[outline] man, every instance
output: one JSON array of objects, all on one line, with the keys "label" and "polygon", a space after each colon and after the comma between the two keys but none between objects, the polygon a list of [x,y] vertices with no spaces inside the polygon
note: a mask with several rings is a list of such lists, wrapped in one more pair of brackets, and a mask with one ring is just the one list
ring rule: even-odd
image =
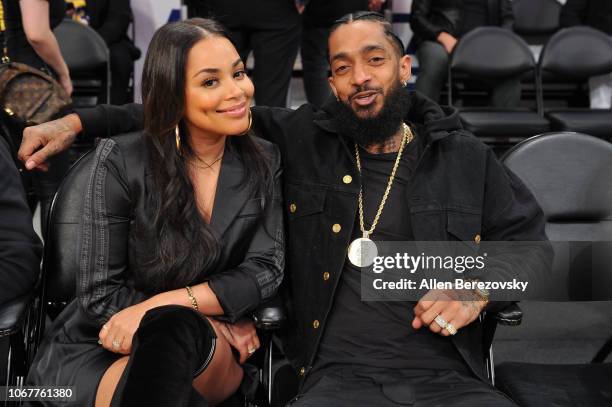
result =
[{"label": "man", "polygon": [[[448,67],[453,49],[461,37],[475,28],[483,26],[498,26],[508,29],[512,29],[514,20],[511,0],[414,0],[410,17],[410,24],[414,34],[412,45],[415,49],[419,62],[419,74],[416,81],[416,89],[435,101],[439,100],[440,94],[448,75]],[[495,107],[517,107],[520,102],[521,90],[519,77],[492,84],[491,104]]]},{"label": "man", "polygon": [[[609,35],[612,35],[612,2],[604,0],[568,0],[564,5],[561,12],[560,21],[561,27],[567,27],[585,25],[590,26],[604,32]],[[612,74],[608,74],[590,78],[589,82],[590,92],[591,108],[604,109],[608,109],[612,107]]]},{"label": "man", "polygon": [[[481,351],[482,334],[478,316],[483,309],[494,310],[502,305],[487,301],[486,295],[473,296],[467,301],[452,300],[445,292],[431,291],[417,303],[360,301],[359,268],[347,260],[347,246],[367,230],[372,240],[509,240],[546,241],[542,212],[524,185],[498,162],[490,150],[462,129],[457,114],[405,89],[410,73],[410,58],[403,55],[403,45],[379,13],[361,12],[342,17],[332,28],[329,41],[331,72],[330,83],[335,96],[319,111],[306,104],[297,110],[253,108],[253,127],[278,144],[283,157],[285,202],[288,229],[286,277],[283,294],[289,317],[283,329],[283,350],[300,377],[300,395],[293,404],[299,406],[407,405],[469,405],[508,406],[514,405],[488,383]],[[20,156],[31,169],[43,162],[48,153],[66,148],[82,128],[84,137],[104,136],[134,129],[141,125],[141,109],[134,105],[124,108],[102,106],[26,131]],[[509,275],[525,279],[535,271],[529,268],[499,267],[495,278]],[[33,156],[34,148],[47,145]]]}]

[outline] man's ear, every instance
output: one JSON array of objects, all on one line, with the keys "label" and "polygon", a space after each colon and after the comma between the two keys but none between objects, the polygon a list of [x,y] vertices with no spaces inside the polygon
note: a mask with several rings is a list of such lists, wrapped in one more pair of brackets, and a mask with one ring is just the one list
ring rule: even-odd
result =
[{"label": "man's ear", "polygon": [[411,65],[412,63],[411,58],[409,55],[405,55],[399,59],[399,65],[400,71],[399,69],[400,78],[402,82],[407,82],[410,80],[411,76]]},{"label": "man's ear", "polygon": [[334,83],[334,79],[331,75],[328,79],[330,86],[335,97],[338,101],[340,100],[338,94],[337,90],[335,87]]}]

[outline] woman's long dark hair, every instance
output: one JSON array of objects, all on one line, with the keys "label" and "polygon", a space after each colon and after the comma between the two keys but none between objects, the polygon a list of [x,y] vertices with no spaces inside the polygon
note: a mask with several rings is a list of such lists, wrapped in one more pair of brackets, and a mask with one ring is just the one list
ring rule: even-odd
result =
[{"label": "woman's long dark hair", "polygon": [[[153,179],[150,185],[146,206],[147,219],[136,220],[135,228],[136,262],[135,279],[137,288],[150,293],[179,288],[192,283],[205,272],[214,269],[220,250],[219,244],[211,228],[203,219],[197,206],[193,186],[184,161],[194,155],[185,135],[187,130],[182,121],[185,110],[186,65],[189,51],[200,40],[215,36],[230,39],[223,27],[213,20],[197,18],[166,24],[155,33],[149,46],[143,70],[142,87],[145,130]],[[251,135],[227,138],[245,166],[242,186],[250,189],[252,194],[268,193],[270,189],[270,169],[267,158]],[[177,124],[181,131],[181,153],[176,149],[175,130]]]}]

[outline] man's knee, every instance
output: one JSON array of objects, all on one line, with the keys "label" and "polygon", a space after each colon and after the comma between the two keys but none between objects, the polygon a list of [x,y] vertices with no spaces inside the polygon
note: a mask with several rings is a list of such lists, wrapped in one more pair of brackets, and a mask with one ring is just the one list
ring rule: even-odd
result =
[{"label": "man's knee", "polygon": [[449,55],[443,46],[437,42],[429,41],[425,41],[419,48],[417,52],[417,58],[418,56],[420,66],[427,66],[428,71],[429,69],[446,72],[447,66],[449,62]]}]

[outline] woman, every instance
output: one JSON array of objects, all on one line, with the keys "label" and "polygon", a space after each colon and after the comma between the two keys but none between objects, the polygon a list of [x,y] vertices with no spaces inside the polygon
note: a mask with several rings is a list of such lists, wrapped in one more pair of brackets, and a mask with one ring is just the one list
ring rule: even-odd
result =
[{"label": "woman", "polygon": [[[248,134],[251,118],[249,107],[254,91],[241,59],[223,29],[211,20],[193,19],[166,25],[157,31],[150,44],[143,71],[142,93],[146,114],[145,132],[102,141],[98,146],[87,193],[81,227],[77,297],[55,321],[29,372],[28,383],[35,385],[75,386],[74,406],[197,406],[218,403],[236,391],[244,374],[239,365],[260,346],[252,324],[242,319],[262,301],[274,295],[282,277],[284,251],[280,189],[280,160],[277,148]],[[236,361],[231,348],[237,349],[241,360]],[[217,317],[226,323],[205,317]]]},{"label": "woman", "polygon": [[[65,11],[65,0],[2,0],[6,29],[5,33],[6,37],[8,55],[11,61],[25,64],[48,73],[56,78],[69,95],[73,89],[67,65],[63,58],[58,44],[52,30],[63,20]],[[49,171],[44,173],[34,173],[33,178],[34,187],[38,198],[41,202],[41,224],[43,233],[46,229],[46,218],[54,194],[69,165],[68,155],[64,153],[52,159]]]}]

